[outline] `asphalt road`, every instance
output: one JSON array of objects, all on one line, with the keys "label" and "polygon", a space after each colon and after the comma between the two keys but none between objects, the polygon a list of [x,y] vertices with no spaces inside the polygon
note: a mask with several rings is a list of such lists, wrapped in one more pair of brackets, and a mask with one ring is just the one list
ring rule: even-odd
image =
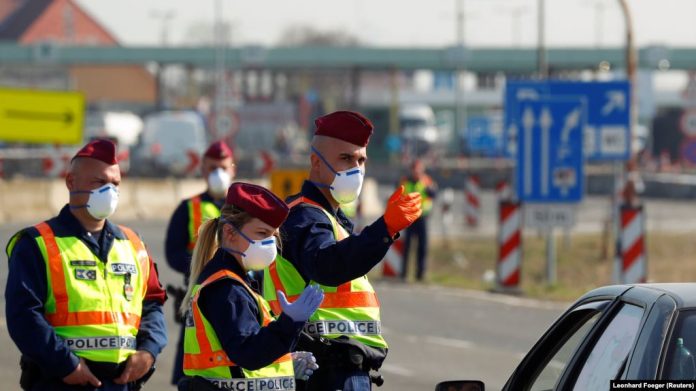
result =
[{"label": "asphalt road", "polygon": [[[411,285],[382,281],[374,281],[383,309],[383,323],[390,350],[388,358],[382,370],[385,380],[382,390],[433,390],[437,381],[459,379],[479,379],[485,381],[488,390],[498,390],[525,353],[542,333],[560,313],[565,306],[484,293],[420,285]],[[166,266],[163,249],[165,221],[128,221],[124,222],[141,233],[158,263],[163,284],[180,282],[182,278]],[[18,389],[19,370],[18,365],[19,353],[8,336],[5,320],[3,299],[0,325],[0,387],[3,391]],[[172,304],[167,302],[165,310],[168,320],[170,343],[158,360],[158,370],[145,389],[161,391],[175,389],[168,384],[178,330],[172,318]],[[0,226],[0,241],[4,247],[10,235],[24,225],[12,223]],[[7,277],[7,264],[4,256],[0,266],[0,277],[3,288]]]}]

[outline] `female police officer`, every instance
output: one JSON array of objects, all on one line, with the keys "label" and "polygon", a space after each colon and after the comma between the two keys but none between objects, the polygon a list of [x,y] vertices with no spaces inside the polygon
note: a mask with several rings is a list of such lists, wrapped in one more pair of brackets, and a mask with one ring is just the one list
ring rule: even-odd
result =
[{"label": "female police officer", "polygon": [[265,268],[275,259],[278,228],[288,215],[288,206],[264,187],[243,183],[235,183],[230,187],[220,216],[203,224],[192,258],[189,288],[181,310],[186,313],[183,366],[186,377],[179,382],[179,390],[223,389],[244,390],[295,390],[294,377],[306,379],[317,366],[313,356],[306,352],[290,353],[305,322],[323,301],[323,292],[317,286],[308,286],[291,305],[281,293],[282,314],[275,320],[271,317],[267,302],[253,290],[246,272]]}]

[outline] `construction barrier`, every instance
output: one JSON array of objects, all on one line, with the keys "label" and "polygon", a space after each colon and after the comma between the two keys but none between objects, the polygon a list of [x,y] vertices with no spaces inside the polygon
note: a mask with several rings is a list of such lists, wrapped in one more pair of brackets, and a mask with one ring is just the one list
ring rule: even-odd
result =
[{"label": "construction barrier", "polygon": [[403,240],[396,240],[391,246],[387,252],[383,260],[382,277],[388,277],[393,278],[400,277],[403,269],[404,255],[404,244]]},{"label": "construction barrier", "polygon": [[497,183],[495,188],[497,200],[500,201],[507,201],[512,199],[512,189],[508,181],[502,180]]},{"label": "construction barrier", "polygon": [[643,206],[634,207],[624,204],[621,208],[620,259],[621,261],[621,282],[629,284],[646,282],[647,278],[647,256],[645,242],[645,218]]},{"label": "construction barrier", "polygon": [[467,225],[471,227],[476,227],[479,225],[480,215],[480,180],[478,176],[474,175],[469,175],[466,180],[465,187],[465,217]]},{"label": "construction barrier", "polygon": [[496,270],[496,279],[497,289],[502,290],[518,290],[520,283],[520,275],[522,255],[522,215],[521,204],[518,202],[504,201],[499,201],[499,233],[498,237],[499,251]]}]

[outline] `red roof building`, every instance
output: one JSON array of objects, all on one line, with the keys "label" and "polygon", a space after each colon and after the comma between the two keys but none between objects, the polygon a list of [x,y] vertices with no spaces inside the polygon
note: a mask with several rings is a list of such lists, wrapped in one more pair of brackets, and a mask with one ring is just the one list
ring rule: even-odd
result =
[{"label": "red roof building", "polygon": [[[0,0],[0,41],[11,41],[27,45],[45,42],[51,42],[57,45],[74,46],[115,46],[119,44],[115,36],[73,0]],[[154,104],[156,97],[156,84],[153,76],[141,66],[103,65],[81,65],[64,68],[68,88],[83,92],[90,103],[109,102],[120,102],[149,105]],[[46,87],[32,83],[31,87],[39,88]],[[18,74],[16,69],[12,75]]]}]

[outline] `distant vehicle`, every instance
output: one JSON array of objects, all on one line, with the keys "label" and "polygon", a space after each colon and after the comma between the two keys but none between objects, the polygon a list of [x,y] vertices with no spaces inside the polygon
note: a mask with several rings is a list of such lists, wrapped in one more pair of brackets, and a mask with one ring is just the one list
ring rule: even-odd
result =
[{"label": "distant vehicle", "polygon": [[84,126],[85,132],[85,136],[89,138],[112,138],[116,140],[120,146],[129,148],[134,146],[138,143],[138,138],[143,130],[144,124],[142,118],[135,113],[124,111],[120,112],[114,111],[92,111],[86,113]]},{"label": "distant vehicle", "polygon": [[399,110],[399,125],[402,144],[406,150],[404,152],[413,156],[421,156],[431,151],[442,144],[442,138],[436,123],[435,115],[431,107],[426,104],[403,104]]},{"label": "distant vehicle", "polygon": [[193,175],[208,144],[204,119],[196,111],[162,111],[146,115],[144,119],[144,127],[141,137],[141,141],[133,158],[133,169],[143,175],[161,175],[171,174],[176,176]]},{"label": "distant vehicle", "polygon": [[[696,364],[693,354],[696,350],[696,283],[676,283],[672,284],[648,284],[607,286],[593,290],[583,296],[566,311],[546,332],[532,348],[516,369],[502,390],[609,390],[611,380],[696,380]],[[438,384],[435,391],[456,390],[484,390],[481,381],[451,381]]]},{"label": "distant vehicle", "polygon": [[130,157],[131,149],[135,147],[137,143],[144,126],[142,118],[133,112],[123,111],[88,111],[85,116],[84,127],[84,136],[87,141],[99,138],[106,138],[112,140],[117,146],[117,156],[122,172],[129,172],[130,166]]}]

